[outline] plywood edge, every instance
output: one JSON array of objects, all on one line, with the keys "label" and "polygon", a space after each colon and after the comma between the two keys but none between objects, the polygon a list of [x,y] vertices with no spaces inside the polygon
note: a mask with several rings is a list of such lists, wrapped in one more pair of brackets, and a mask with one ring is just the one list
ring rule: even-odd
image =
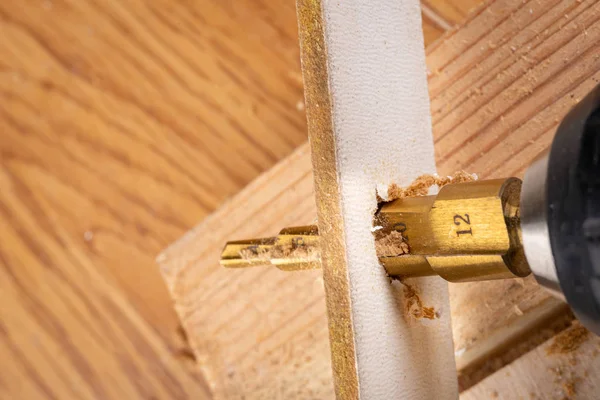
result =
[{"label": "plywood edge", "polygon": [[330,340],[334,388],[338,399],[358,399],[360,395],[355,333],[353,321],[347,254],[342,206],[339,198],[340,194],[336,138],[334,131],[333,101],[340,99],[332,99],[330,69],[337,68],[331,62],[326,34],[325,7],[328,2],[319,0],[297,0],[297,8],[301,57],[309,138],[311,146],[319,231],[321,246],[321,255]]}]

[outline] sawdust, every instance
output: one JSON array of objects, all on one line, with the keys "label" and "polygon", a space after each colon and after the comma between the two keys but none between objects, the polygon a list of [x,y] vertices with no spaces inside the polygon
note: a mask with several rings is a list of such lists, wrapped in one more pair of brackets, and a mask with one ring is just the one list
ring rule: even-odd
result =
[{"label": "sawdust", "polygon": [[569,398],[570,398],[576,394],[576,386],[577,380],[571,380],[567,382],[564,382],[562,386],[564,394]]},{"label": "sawdust", "polygon": [[388,188],[388,199],[385,201],[391,201],[402,198],[427,195],[430,188],[436,184],[439,188],[451,183],[457,183],[468,182],[476,180],[476,176],[469,174],[464,171],[457,171],[454,175],[446,177],[441,177],[433,175],[427,174],[420,176],[407,187],[404,188],[392,183]]},{"label": "sawdust", "polygon": [[589,336],[589,331],[580,324],[579,322],[575,321],[573,327],[558,335],[554,339],[551,345],[546,350],[547,355],[555,354],[563,354],[570,353],[576,350],[586,341]]},{"label": "sawdust", "polygon": [[376,254],[377,252],[378,257],[393,257],[410,253],[409,252],[409,245],[405,242],[401,233],[397,231],[392,231],[384,236],[380,237],[375,240]]},{"label": "sawdust", "polygon": [[434,307],[428,307],[424,306],[422,301],[419,295],[416,290],[413,286],[401,281],[404,287],[404,303],[405,311],[406,315],[410,316],[416,319],[420,319],[424,318],[434,320],[437,316]]},{"label": "sawdust", "polygon": [[[564,399],[572,399],[577,393],[577,385],[584,379],[576,374],[577,369],[575,367],[578,363],[576,350],[587,340],[590,335],[589,331],[582,326],[580,322],[575,320],[571,328],[556,336],[551,344],[546,350],[547,355],[555,354],[568,355],[569,359],[567,361],[568,365],[563,362],[559,365],[549,369],[555,376],[554,383],[559,385],[564,395]],[[583,377],[588,377],[588,371],[584,371]]]},{"label": "sawdust", "polygon": [[548,369],[555,375],[554,383],[560,385],[558,390],[562,390],[564,396],[563,399],[570,399],[577,394],[577,384],[581,382],[582,378],[574,376],[572,371],[559,366],[557,367]]}]

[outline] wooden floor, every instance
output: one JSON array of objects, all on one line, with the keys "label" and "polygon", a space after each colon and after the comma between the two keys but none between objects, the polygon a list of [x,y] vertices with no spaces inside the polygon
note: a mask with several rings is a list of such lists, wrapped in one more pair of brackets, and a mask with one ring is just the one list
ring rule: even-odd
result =
[{"label": "wooden floor", "polygon": [[[307,140],[294,1],[242,0],[153,1],[31,0],[0,2],[0,304],[0,399],[63,399],[78,398],[151,399],[208,398],[212,395],[194,363],[153,258],[163,249],[265,170]],[[424,32],[429,44],[466,15],[478,0],[423,0]]]}]

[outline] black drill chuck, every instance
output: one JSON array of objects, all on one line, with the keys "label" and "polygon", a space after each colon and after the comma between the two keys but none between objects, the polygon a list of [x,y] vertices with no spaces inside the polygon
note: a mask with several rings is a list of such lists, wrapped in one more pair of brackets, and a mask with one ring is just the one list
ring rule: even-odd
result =
[{"label": "black drill chuck", "polygon": [[523,239],[525,251],[530,266],[539,283],[565,299],[581,322],[590,330],[600,335],[600,87],[599,86],[573,108],[560,124],[548,154],[533,164],[526,173],[521,201]]}]

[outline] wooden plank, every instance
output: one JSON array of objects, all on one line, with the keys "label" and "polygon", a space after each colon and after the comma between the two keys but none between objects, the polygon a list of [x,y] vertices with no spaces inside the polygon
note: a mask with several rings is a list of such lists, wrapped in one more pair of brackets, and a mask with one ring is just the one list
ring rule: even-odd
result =
[{"label": "wooden plank", "polygon": [[474,9],[483,2],[480,0],[421,0],[422,18],[423,22],[422,26],[426,45],[431,44],[446,31],[465,20],[470,11]]},{"label": "wooden plank", "polygon": [[482,1],[478,0],[456,0],[452,1],[448,0],[421,0],[423,10],[426,17],[430,15],[430,11],[434,13],[433,18],[429,17],[432,23],[442,18],[447,27],[446,30],[450,27],[464,22],[466,18],[472,10],[482,4]]},{"label": "wooden plank", "polygon": [[157,260],[174,299],[175,306],[187,331],[201,370],[217,398],[238,398],[243,395],[248,398],[333,398],[332,377],[322,275],[321,271],[303,271],[307,273],[285,273],[276,269],[262,269],[226,270],[217,263],[225,241],[233,237],[269,236],[278,232],[283,225],[314,223],[316,212],[309,147],[305,144],[279,164],[255,181],[160,256]]},{"label": "wooden plank", "polygon": [[451,305],[453,320],[453,332],[455,344],[455,351],[459,373],[459,383],[461,390],[467,389],[498,369],[514,360],[567,326],[573,318],[566,304],[550,296],[544,291],[540,289],[534,279],[530,277],[526,279],[517,279],[504,282],[485,282],[481,285],[460,285],[450,284]]},{"label": "wooden plank", "polygon": [[502,400],[525,399],[539,400],[588,399],[597,399],[600,388],[600,382],[597,378],[600,370],[600,338],[588,332],[579,325],[575,325],[524,355],[511,364],[489,376],[486,380],[460,395],[462,400],[476,400],[489,398]]},{"label": "wooden plank", "polygon": [[[575,102],[597,84],[600,73],[599,56],[592,50],[600,37],[598,18],[600,10],[594,1],[555,1],[541,6],[537,2],[499,1],[488,2],[462,27],[428,49],[428,62],[437,158],[441,173],[449,173],[460,168],[479,173],[482,178],[522,175],[525,166],[547,148],[559,120]],[[215,387],[222,385],[233,395],[241,388],[252,390],[288,390],[287,394],[299,392],[301,396],[313,390],[325,397],[330,375],[313,375],[314,381],[321,382],[319,389],[293,377],[306,377],[310,370],[327,371],[328,360],[312,350],[327,351],[325,322],[324,309],[315,310],[324,295],[314,284],[319,275],[301,280],[302,288],[294,285],[306,276],[299,272],[287,277],[278,271],[221,271],[216,263],[221,246],[226,240],[275,233],[282,226],[305,222],[313,216],[312,188],[298,189],[312,180],[308,175],[288,190],[298,198],[295,203],[287,196],[289,180],[286,175],[304,166],[309,175],[308,153],[303,148],[305,161],[295,161],[278,168],[277,177],[261,179],[262,190],[253,185],[205,224],[201,224],[184,239],[167,250],[161,260],[162,273],[169,281],[176,305],[205,370],[212,376]],[[472,298],[488,298],[489,288],[529,301],[527,308],[520,302],[493,310],[498,301],[464,303],[460,309],[453,308],[456,350],[473,348],[498,330],[489,323],[501,319],[510,326],[548,302],[548,297],[528,281],[516,284],[507,281],[454,286],[464,293],[473,292]],[[235,339],[220,336],[244,331],[245,345],[237,347]],[[216,358],[235,366],[237,375],[227,376]],[[269,367],[270,361],[279,358],[290,360],[290,353],[295,357],[283,367]],[[302,310],[297,297],[310,304],[310,312]],[[277,321],[264,331],[259,322],[273,320]],[[255,379],[256,385],[248,386],[240,376]],[[296,204],[310,204],[301,208],[301,218],[295,214]],[[237,357],[244,357],[244,363],[231,364]],[[277,204],[275,214],[269,211],[269,204]],[[234,219],[226,217],[235,209],[238,213]],[[472,307],[477,311],[472,314],[461,311]],[[288,293],[294,293],[294,300],[286,301]],[[314,340],[307,339],[302,332],[315,336]],[[289,214],[299,220],[283,220]],[[281,203],[279,193],[287,194]],[[212,322],[218,313],[218,325]],[[259,303],[261,311],[252,310]],[[199,299],[197,293],[208,293]],[[231,236],[239,229],[239,236]],[[477,325],[477,330],[466,330]]]},{"label": "wooden plank", "polygon": [[435,308],[437,317],[432,320],[416,320],[404,312],[405,288],[398,282],[390,282],[387,272],[379,263],[371,230],[377,205],[377,189],[385,197],[391,182],[406,186],[423,173],[435,173],[435,164],[430,120],[421,19],[418,0],[380,0],[367,3],[357,0],[343,2],[298,0],[299,31],[309,133],[313,163],[321,254],[329,327],[333,374],[336,397],[342,399],[370,399],[393,398],[422,399],[456,399],[458,391],[455,376],[447,283],[437,278],[420,278],[410,282],[423,300]]}]

